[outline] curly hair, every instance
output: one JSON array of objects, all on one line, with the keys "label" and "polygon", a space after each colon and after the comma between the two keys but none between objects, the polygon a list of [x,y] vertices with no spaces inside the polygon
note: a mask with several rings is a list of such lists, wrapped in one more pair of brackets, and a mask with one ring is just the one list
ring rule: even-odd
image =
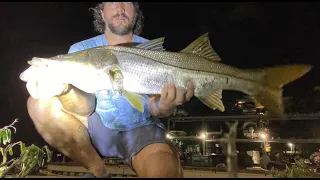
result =
[{"label": "curly hair", "polygon": [[[88,9],[93,11],[92,12],[92,13],[94,20],[93,22],[94,30],[99,33],[104,33],[105,31],[105,27],[106,25],[102,18],[101,11],[103,11],[104,6],[104,2],[100,2],[102,3],[98,3],[95,7]],[[133,4],[135,11],[135,16],[137,16],[133,19],[137,19],[136,20],[135,24],[133,28],[133,33],[137,35],[139,35],[142,33],[144,17],[142,12],[139,6],[138,2],[133,2]]]}]

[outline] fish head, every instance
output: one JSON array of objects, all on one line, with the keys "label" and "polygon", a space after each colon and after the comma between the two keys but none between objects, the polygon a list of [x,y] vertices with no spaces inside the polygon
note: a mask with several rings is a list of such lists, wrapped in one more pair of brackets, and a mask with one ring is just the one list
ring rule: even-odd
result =
[{"label": "fish head", "polygon": [[[114,64],[117,64],[117,59],[113,54],[101,47],[102,48],[93,48],[91,49],[68,54],[54,56],[49,58],[45,58],[35,57],[27,63],[34,67],[42,67],[46,68],[60,77],[64,83],[71,84],[80,89],[88,93],[92,93],[98,90],[105,89],[113,89],[113,82],[110,78],[110,71],[106,71],[106,69],[111,70]],[[117,74],[120,73],[116,73],[111,77],[118,77],[115,79],[119,79]],[[20,75],[22,79],[26,79],[24,75]]]},{"label": "fish head", "polygon": [[[48,70],[48,67],[54,67],[58,65],[59,64],[58,61],[55,60],[60,58],[58,57],[60,56],[56,56],[53,58],[47,58],[33,57],[32,60],[26,62],[31,66],[21,73],[20,73],[19,77],[22,81],[27,82],[31,79],[34,79],[42,73],[40,72],[44,70],[44,71]],[[51,71],[54,68],[50,68]]]},{"label": "fish head", "polygon": [[37,67],[50,67],[48,66],[52,67],[57,66],[58,63],[59,65],[59,61],[54,60],[56,59],[47,58],[33,57],[32,60],[26,62],[29,64],[29,65]]},{"label": "fish head", "polygon": [[43,57],[33,57],[32,60],[26,62],[30,65],[34,67],[39,67],[37,68],[49,70],[58,74],[62,74],[67,77],[69,77],[67,75],[71,73],[75,70],[76,72],[80,68],[81,70],[85,69],[85,66],[87,66],[89,57],[88,53],[85,51],[81,51],[79,52],[67,54],[61,54],[51,57],[41,58]]},{"label": "fish head", "polygon": [[78,64],[88,62],[88,60],[90,57],[87,51],[81,51],[79,52],[67,54],[61,54],[51,57],[45,58],[37,57],[33,57],[31,61],[28,61],[28,64],[35,66],[41,67],[42,66],[51,67],[58,66],[58,64]]}]

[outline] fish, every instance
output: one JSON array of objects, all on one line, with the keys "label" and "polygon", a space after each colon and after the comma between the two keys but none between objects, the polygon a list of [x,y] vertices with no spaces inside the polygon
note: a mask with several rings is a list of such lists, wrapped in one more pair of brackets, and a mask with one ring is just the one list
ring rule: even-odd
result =
[{"label": "fish", "polygon": [[[93,93],[99,90],[118,90],[130,103],[135,108],[143,112],[143,103],[141,95],[157,95],[161,94],[161,90],[165,84],[173,83],[178,87],[186,88],[186,82],[191,81],[194,85],[194,96],[198,98],[201,102],[213,110],[218,110],[224,113],[225,109],[222,99],[222,93],[226,90],[238,91],[253,97],[274,115],[283,119],[285,118],[285,114],[282,99],[283,86],[300,78],[311,70],[314,66],[307,64],[291,64],[260,68],[248,69],[242,69],[222,63],[220,58],[216,51],[212,48],[209,36],[209,33],[205,33],[178,52],[168,51],[163,47],[165,37],[156,38],[150,41],[132,46],[117,45],[109,46],[100,46],[73,53],[55,56],[50,58],[45,58],[35,57],[27,63],[33,66],[44,66],[54,68],[63,76],[64,82],[72,85],[88,93]],[[27,81],[21,74],[19,79]]]}]

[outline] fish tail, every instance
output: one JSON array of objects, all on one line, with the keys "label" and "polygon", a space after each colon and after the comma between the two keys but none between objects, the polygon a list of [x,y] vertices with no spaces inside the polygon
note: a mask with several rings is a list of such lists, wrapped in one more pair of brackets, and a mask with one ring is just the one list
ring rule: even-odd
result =
[{"label": "fish tail", "polygon": [[284,109],[282,101],[282,91],[283,91],[282,87],[287,84],[301,77],[312,69],[311,65],[296,64],[294,65],[288,65],[278,66],[270,68],[266,68],[263,73],[265,74],[260,82],[263,86],[259,87],[257,92],[253,94],[254,98],[267,108],[273,114],[282,119],[285,119]]}]

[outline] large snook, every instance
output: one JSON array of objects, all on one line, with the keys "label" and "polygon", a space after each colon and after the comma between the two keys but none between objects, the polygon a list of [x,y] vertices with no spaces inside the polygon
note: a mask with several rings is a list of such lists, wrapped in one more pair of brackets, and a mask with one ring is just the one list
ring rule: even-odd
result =
[{"label": "large snook", "polygon": [[242,92],[254,97],[258,101],[277,116],[284,118],[284,113],[282,101],[282,87],[288,83],[294,81],[310,71],[312,67],[309,65],[298,64],[277,66],[263,69],[241,69],[224,64],[220,62],[220,58],[211,46],[208,33],[206,33],[194,41],[188,46],[180,52],[173,52],[165,51],[162,46],[164,38],[155,39],[148,42],[140,44],[134,47],[116,46],[103,46],[85,50],[75,53],[57,56],[52,58],[35,58],[28,64],[35,65],[42,63],[59,69],[59,72],[64,74],[66,83],[70,83],[84,91],[91,93],[101,89],[119,89],[135,107],[141,110],[141,105],[134,100],[134,94],[160,94],[162,87],[166,84],[172,82],[181,87],[185,87],[187,81],[192,81],[195,86],[195,96],[206,105],[211,108],[224,111],[224,106],[222,102],[222,90],[232,90]]}]

